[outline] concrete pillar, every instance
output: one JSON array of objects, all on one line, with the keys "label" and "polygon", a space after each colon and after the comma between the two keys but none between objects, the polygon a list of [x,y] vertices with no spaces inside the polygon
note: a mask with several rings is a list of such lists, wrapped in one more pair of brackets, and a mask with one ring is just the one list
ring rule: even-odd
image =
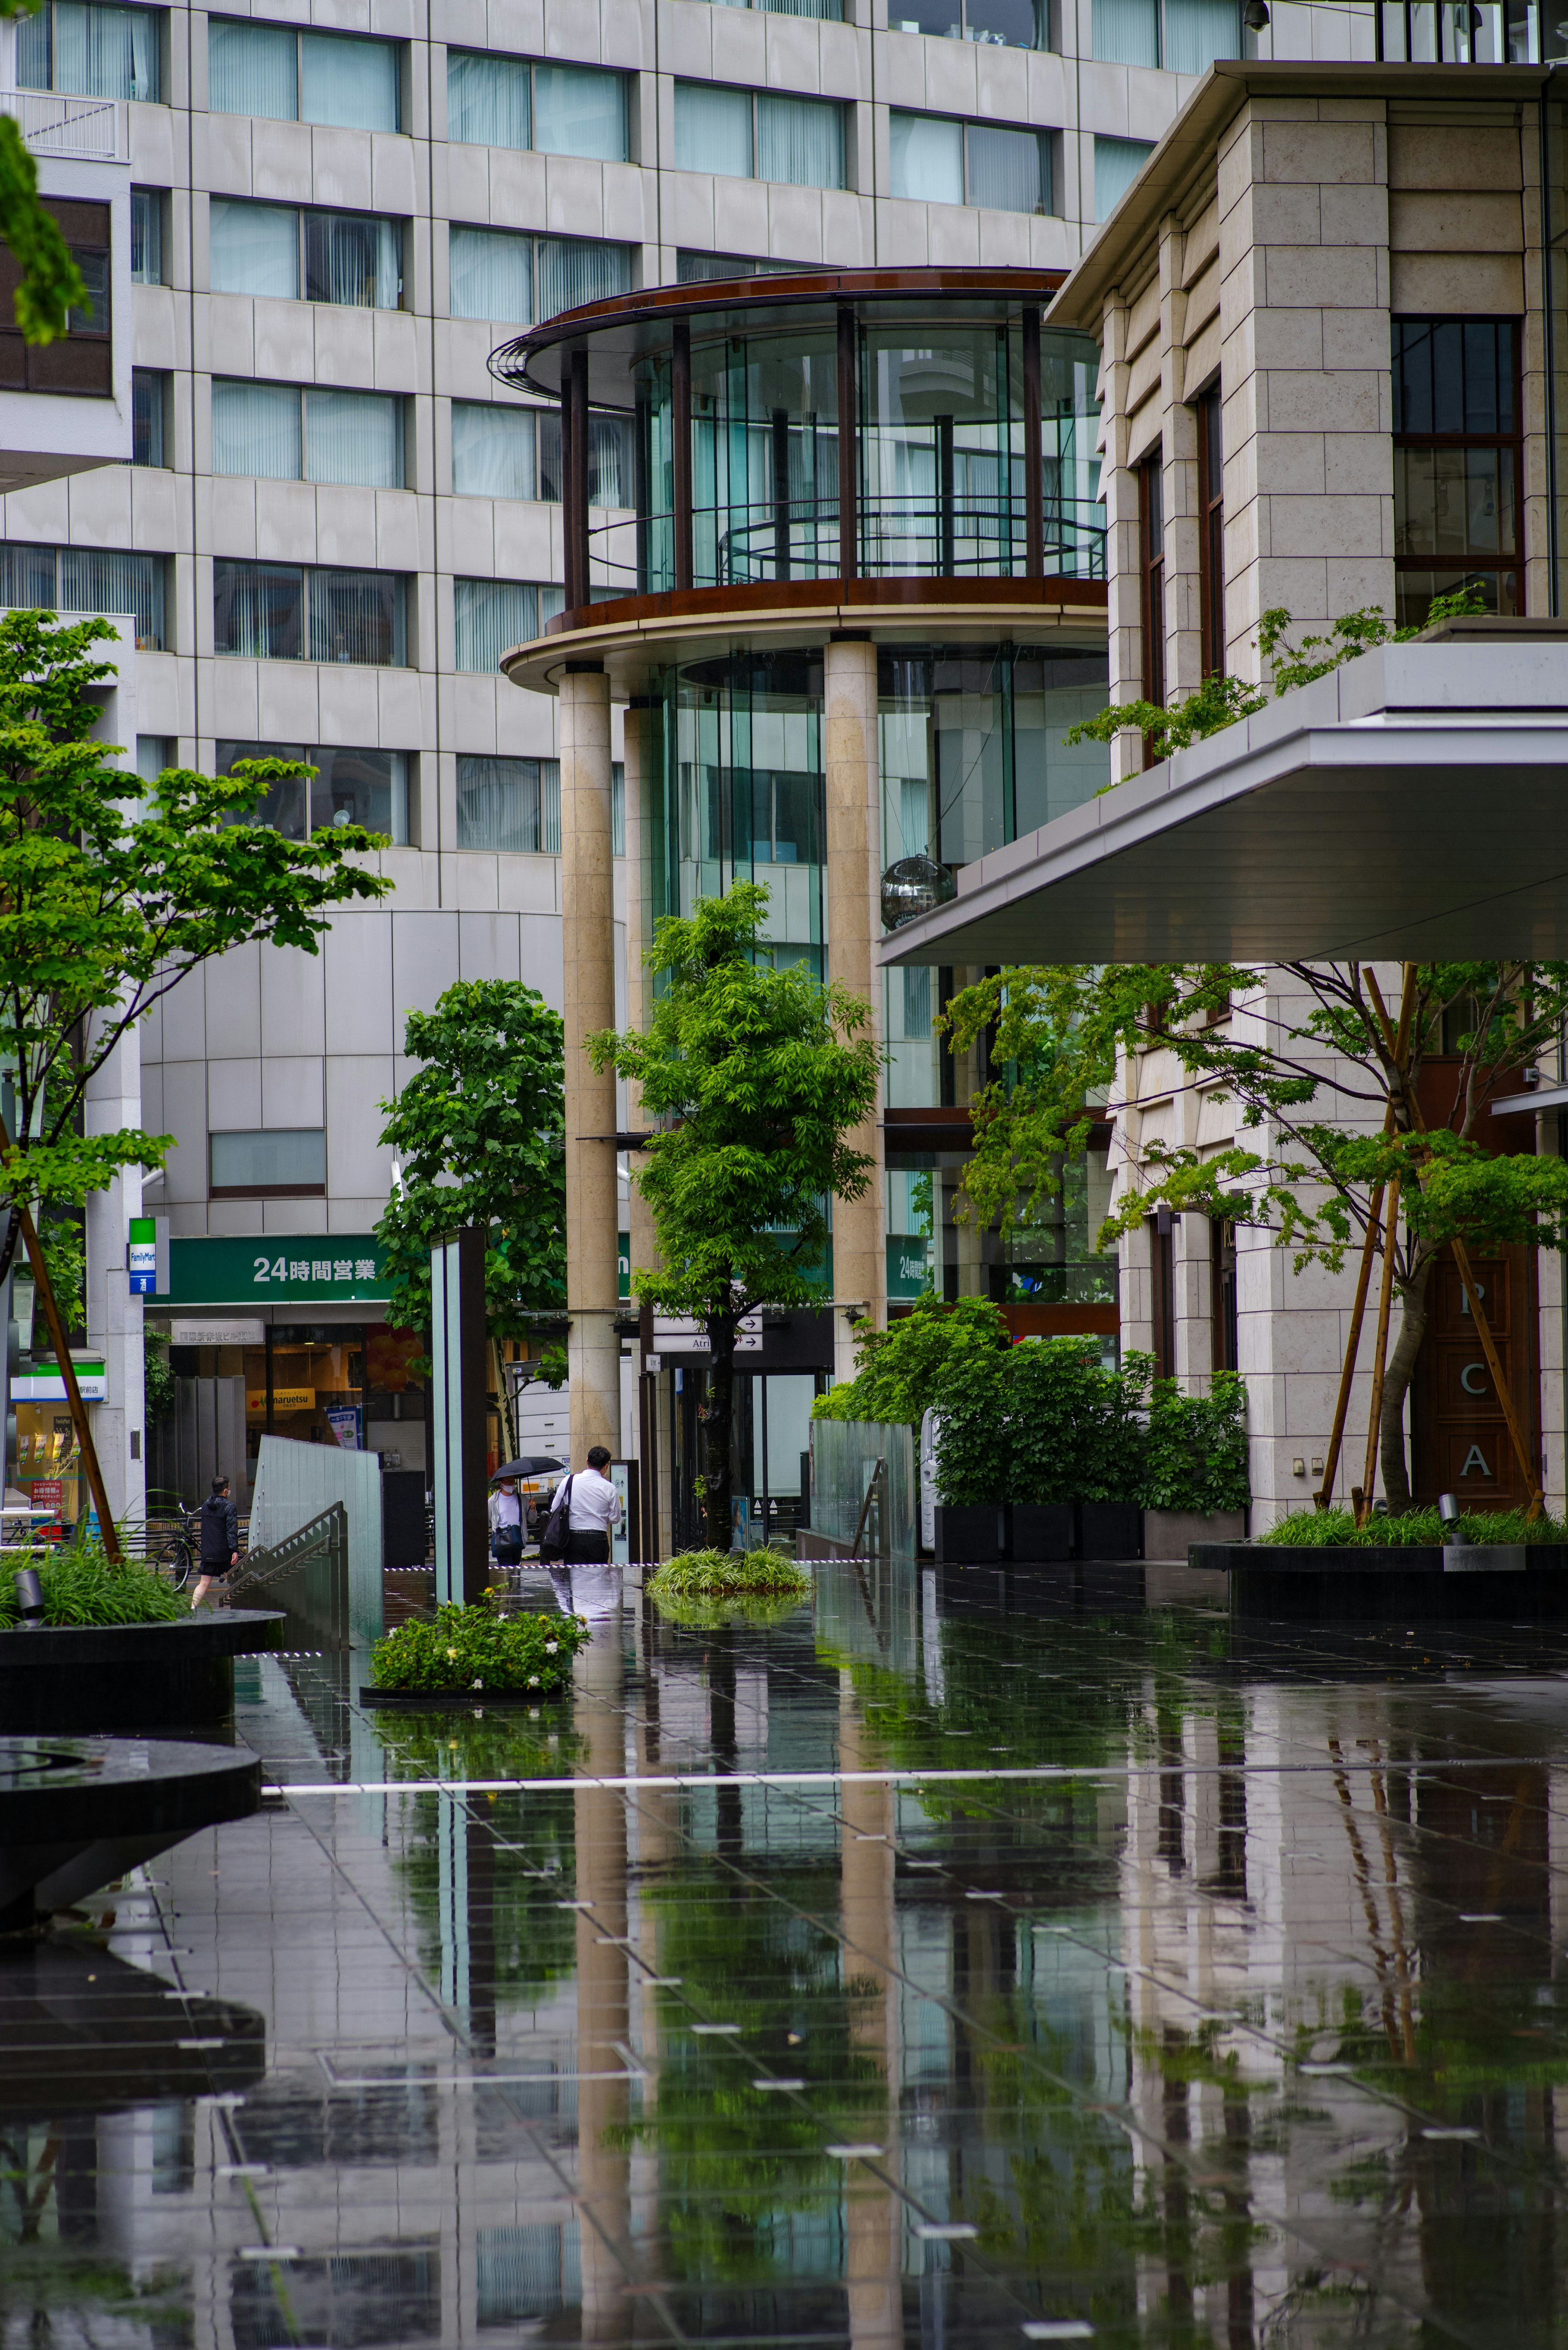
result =
[{"label": "concrete pillar", "polygon": [[563,917],[567,1285],[570,1323],[570,1460],[579,1467],[592,1445],[620,1451],[619,1344],[613,1324],[619,1310],[615,1077],[610,1070],[596,1075],[581,1051],[585,1036],[614,1026],[616,1020],[609,690],[602,668],[573,665],[562,678],[559,692]]},{"label": "concrete pillar", "polygon": [[[880,1045],[883,1032],[882,976],[874,961],[874,948],[882,936],[879,909],[881,837],[876,646],[867,638],[846,636],[829,639],[824,654],[824,748],[826,784],[826,920],[828,972],[864,998],[871,1011],[871,1033]],[[850,1326],[839,1308],[849,1302],[866,1305],[878,1328],[886,1325],[886,1250],[879,1098],[877,1109],[849,1138],[853,1148],[874,1156],[877,1169],[859,1201],[834,1202],[835,1372],[839,1380],[855,1376],[855,1348]]]},{"label": "concrete pillar", "polygon": [[[627,983],[626,1020],[628,1029],[643,1029],[649,1003],[644,960],[651,931],[652,877],[647,862],[644,805],[649,781],[649,751],[659,715],[645,705],[634,705],[627,710],[623,727]],[[651,1317],[639,1307],[634,1290],[631,1310],[639,1314],[640,1329],[635,1354],[638,1386],[637,1441],[645,1496],[651,1475],[656,1497],[669,1480],[669,1461],[660,1454],[653,1424],[656,1417],[655,1379],[644,1369],[645,1338],[651,1339]],[[629,1158],[628,1231],[631,1274],[654,1270],[659,1263],[652,1218],[637,1183],[641,1159],[634,1151]],[[627,1114],[628,1129],[637,1132],[645,1125],[639,1087],[634,1083],[628,1086]]]}]

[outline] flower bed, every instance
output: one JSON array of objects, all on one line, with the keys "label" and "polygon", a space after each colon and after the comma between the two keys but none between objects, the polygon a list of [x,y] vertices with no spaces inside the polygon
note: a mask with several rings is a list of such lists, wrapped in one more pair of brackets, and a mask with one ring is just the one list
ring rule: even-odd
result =
[{"label": "flower bed", "polygon": [[589,1624],[576,1616],[503,1613],[490,1596],[472,1607],[450,1604],[438,1609],[432,1618],[407,1621],[377,1643],[372,1654],[376,1685],[363,1693],[372,1704],[379,1695],[449,1696],[456,1700],[514,1696],[535,1702],[556,1694],[569,1682],[572,1658],[591,1638]]}]

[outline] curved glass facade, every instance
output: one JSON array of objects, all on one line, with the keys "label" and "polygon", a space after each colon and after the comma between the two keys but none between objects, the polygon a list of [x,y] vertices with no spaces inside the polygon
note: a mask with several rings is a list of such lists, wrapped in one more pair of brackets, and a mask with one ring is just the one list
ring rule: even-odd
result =
[{"label": "curved glass facade", "polygon": [[[677,586],[675,409],[685,400],[691,418],[691,586],[705,588],[840,577],[846,564],[841,522],[840,405],[846,393],[854,407],[852,564],[860,577],[1024,576],[1027,567],[1026,411],[1030,399],[1023,323],[994,305],[941,304],[901,323],[877,304],[863,319],[823,306],[698,317],[678,350],[673,328],[631,363],[639,450],[636,531],[612,524],[593,535],[595,592],[657,593]],[[1104,579],[1104,513],[1098,503],[1097,345],[1086,336],[1041,334],[1039,379],[1044,574]]]},{"label": "curved glass facade", "polygon": [[[658,719],[649,734],[650,915],[691,913],[698,898],[717,895],[739,879],[767,883],[772,890],[769,933],[780,955],[807,956],[820,972],[826,936],[821,653],[728,654],[662,671],[649,699]],[[882,797],[881,865],[923,854],[953,869],[1085,802],[1108,781],[1108,752],[1099,743],[1071,749],[1062,740],[1068,727],[1103,706],[1108,691],[1105,646],[1064,644],[882,649],[878,660],[878,718]],[[889,1105],[918,1105],[940,1100],[940,1064],[930,1025],[931,974],[911,972],[888,974]]]}]

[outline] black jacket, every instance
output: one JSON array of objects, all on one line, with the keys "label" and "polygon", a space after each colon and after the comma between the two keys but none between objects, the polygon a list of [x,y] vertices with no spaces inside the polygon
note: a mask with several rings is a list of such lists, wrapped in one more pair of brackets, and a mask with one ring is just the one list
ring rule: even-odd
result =
[{"label": "black jacket", "polygon": [[201,1558],[203,1565],[213,1565],[226,1572],[238,1547],[238,1515],[236,1503],[229,1497],[209,1496],[201,1506]]}]

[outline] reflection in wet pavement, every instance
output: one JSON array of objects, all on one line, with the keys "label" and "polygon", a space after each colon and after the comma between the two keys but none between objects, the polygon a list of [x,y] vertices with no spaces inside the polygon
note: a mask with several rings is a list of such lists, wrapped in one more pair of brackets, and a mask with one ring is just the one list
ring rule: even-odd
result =
[{"label": "reflection in wet pavement", "polygon": [[[684,1632],[601,1577],[570,1703],[531,1711],[369,1717],[334,1659],[248,1662],[239,1724],[280,1790],[265,1812],[173,1852],[56,1945],[58,1965],[0,1961],[0,2350],[15,2345],[208,2345],[584,2343],[941,2345],[1068,2339],[1216,2345],[1554,2344],[1568,2324],[1568,1991],[1556,1982],[1568,1886],[1568,1636],[1531,1625],[1330,1634],[1228,1622],[1220,1585],[1134,1569],[1014,1573],[822,1567],[815,1604],[775,1624]],[[547,1577],[524,1574],[517,1605],[558,1606]],[[189,2027],[149,2023],[168,1997]]]}]

